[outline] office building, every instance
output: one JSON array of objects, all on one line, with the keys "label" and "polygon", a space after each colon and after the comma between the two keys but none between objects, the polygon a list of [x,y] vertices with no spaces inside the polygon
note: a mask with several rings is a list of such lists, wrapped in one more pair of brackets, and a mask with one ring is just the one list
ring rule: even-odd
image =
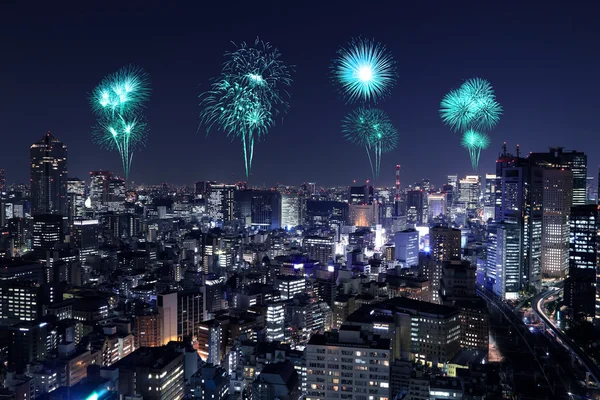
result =
[{"label": "office building", "polygon": [[378,207],[378,202],[367,204],[349,204],[349,214],[350,224],[354,226],[361,227],[369,227],[373,226],[378,223],[378,215],[377,211]]},{"label": "office building", "polygon": [[67,195],[67,199],[68,209],[67,215],[70,221],[76,218],[80,218],[84,217],[85,213],[85,203],[86,199],[85,194],[85,182],[77,178],[69,178],[66,183],[67,187],[66,191]]},{"label": "office building", "polygon": [[565,169],[546,169],[543,173],[544,184],[543,201],[542,242],[541,250],[542,272],[545,276],[556,278],[565,276],[569,263],[569,214],[572,206],[573,186],[573,171]]},{"label": "office building", "polygon": [[424,205],[427,200],[426,193],[422,190],[410,190],[406,192],[406,207],[407,225],[413,226],[420,226],[428,223],[427,214],[425,211]]},{"label": "office building", "polygon": [[334,255],[335,246],[334,241],[332,237],[308,236],[303,239],[303,247],[307,254],[310,260],[317,260],[322,265],[327,265],[329,261],[333,259]]},{"label": "office building", "polygon": [[237,185],[223,184],[211,184],[207,201],[206,200],[208,214],[211,219],[218,222],[228,222],[233,220],[235,216],[234,213],[234,194],[237,188]]},{"label": "office building", "polygon": [[433,194],[428,194],[428,204],[429,218],[432,219],[446,216],[447,212],[447,208],[446,195],[445,193],[437,193]]},{"label": "office building", "polygon": [[303,221],[302,210],[302,198],[298,194],[294,193],[283,193],[282,196],[282,214],[281,227],[284,228],[289,229],[297,226],[302,225]]},{"label": "office building", "polygon": [[239,190],[234,192],[235,206],[235,213],[237,217],[241,219],[249,226],[259,229],[268,229],[272,230],[281,228],[281,218],[282,214],[281,207],[281,194],[275,191],[259,190]]},{"label": "office building", "polygon": [[349,187],[349,204],[362,204],[362,205],[372,203],[370,198],[373,192],[373,188],[366,185],[361,186],[353,186]]},{"label": "office building", "polygon": [[178,400],[184,397],[184,354],[166,346],[159,347],[142,347],[116,363],[113,368],[118,369],[118,395],[141,398],[151,400]]},{"label": "office building", "polygon": [[33,252],[38,260],[46,260],[47,252],[53,250],[56,245],[64,242],[63,217],[57,214],[36,214],[33,219],[32,248]]},{"label": "office building", "polygon": [[343,326],[337,331],[314,334],[310,339],[305,350],[307,371],[306,380],[306,391],[305,398],[313,400],[322,400],[334,398],[338,398],[339,393],[348,393],[349,398],[357,398],[385,400],[390,398],[390,363],[393,359],[390,349],[390,339],[375,335],[362,334],[359,326]]},{"label": "office building", "polygon": [[597,252],[598,232],[598,205],[592,204],[572,207],[569,218],[569,266],[564,285],[564,297],[565,303],[569,308],[573,319],[591,318],[595,316]]},{"label": "office building", "polygon": [[439,226],[432,227],[429,233],[430,245],[430,249],[432,257],[432,269],[428,271],[427,277],[430,282],[430,290],[433,302],[437,302],[439,293],[439,283],[442,276],[442,266],[444,261],[461,257],[461,231],[458,229]]},{"label": "office building", "polygon": [[91,206],[95,209],[97,209],[108,203],[109,191],[109,183],[113,178],[113,174],[109,171],[90,171],[90,198]]},{"label": "office building", "polygon": [[284,314],[284,308],[283,303],[279,302],[272,302],[267,305],[266,316],[266,332],[268,341],[284,341],[284,331],[285,327]]},{"label": "office building", "polygon": [[547,153],[531,153],[528,158],[531,162],[548,169],[569,169],[572,173],[572,204],[575,206],[587,204],[587,155],[582,152],[566,150],[562,147],[551,147]]},{"label": "office building", "polygon": [[521,252],[522,246],[521,242],[522,238],[519,224],[507,222],[495,222],[489,224],[488,229],[487,255],[486,274],[487,284],[489,289],[499,296],[505,299],[514,299],[518,298],[521,287],[521,274],[523,262],[523,256]]},{"label": "office building", "polygon": [[347,318],[346,324],[356,326],[385,338],[392,340],[392,351],[390,359],[394,360],[400,358],[427,365],[440,366],[446,363],[456,354],[460,347],[461,331],[460,310],[456,308],[402,297],[397,297],[372,305],[361,307]]},{"label": "office building", "polygon": [[196,336],[196,328],[199,323],[204,320],[204,294],[196,288],[177,292],[177,335],[178,341],[182,341],[188,343]]},{"label": "office building", "polygon": [[31,146],[30,151],[30,159],[31,205],[32,215],[43,214],[57,214],[67,216],[67,147],[61,142],[49,131],[38,141]]},{"label": "office building", "polygon": [[2,193],[6,191],[6,186],[5,171],[4,169],[0,169],[0,193]]},{"label": "office building", "polygon": [[27,365],[37,361],[40,362],[45,360],[47,352],[48,325],[45,323],[26,321],[9,327],[8,368],[21,372],[25,372]]},{"label": "office building", "polygon": [[480,177],[477,175],[467,175],[464,179],[460,179],[458,183],[458,201],[464,204],[467,212],[472,213],[479,208],[479,204],[481,193],[481,186]]},{"label": "office building", "polygon": [[196,344],[199,356],[204,361],[213,365],[220,365],[223,354],[223,336],[225,333],[219,321],[213,319],[211,320],[204,321],[198,324],[197,338],[197,342]]},{"label": "office building", "polygon": [[95,219],[86,220],[80,219],[75,219],[72,223],[72,239],[74,244],[80,255],[80,261],[84,261],[87,256],[98,254],[99,245],[99,241],[98,237],[99,233],[99,221]]},{"label": "office building", "polygon": [[419,233],[414,229],[408,229],[400,232],[396,232],[394,236],[395,245],[394,258],[402,264],[400,265],[404,268],[415,266],[419,264]]},{"label": "office building", "polygon": [[161,344],[165,345],[171,341],[177,341],[178,337],[178,299],[177,292],[170,293],[166,293],[157,295],[157,306],[159,317],[159,327],[161,335]]},{"label": "office building", "polygon": [[306,281],[304,276],[288,275],[278,275],[276,281],[277,279],[277,288],[280,293],[281,299],[284,300],[292,299],[295,295],[303,293],[306,291]]},{"label": "office building", "polygon": [[133,326],[135,346],[136,348],[145,347],[157,347],[162,345],[162,339],[160,329],[160,315],[155,312],[151,312],[141,315],[136,315],[133,321],[134,325]]}]

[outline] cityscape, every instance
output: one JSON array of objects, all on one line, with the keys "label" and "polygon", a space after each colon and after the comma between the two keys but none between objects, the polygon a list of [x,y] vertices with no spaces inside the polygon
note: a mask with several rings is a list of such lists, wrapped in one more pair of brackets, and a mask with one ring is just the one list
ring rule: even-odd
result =
[{"label": "cityscape", "polygon": [[[561,101],[579,89],[584,104],[588,88],[558,88],[559,103],[541,99],[528,110],[510,80],[521,74],[500,59],[519,53],[524,70],[534,69],[547,45],[557,53],[556,68],[575,74],[580,65],[600,65],[599,55],[578,57],[574,42],[600,34],[589,13],[566,4],[537,6],[530,4],[457,4],[452,12],[441,1],[436,11],[382,1],[379,12],[405,12],[405,17],[458,41],[469,35],[449,17],[473,19],[490,42],[501,54],[492,59],[466,48],[482,64],[452,62],[419,93],[406,92],[411,80],[404,69],[412,48],[392,34],[396,26],[370,21],[359,29],[343,17],[359,18],[363,10],[340,11],[332,4],[295,6],[277,2],[241,6],[218,24],[214,13],[229,11],[235,4],[168,6],[133,1],[119,10],[89,4],[77,9],[43,6],[30,14],[16,4],[6,53],[17,61],[4,66],[25,89],[18,71],[44,42],[53,61],[72,51],[83,61],[99,50],[139,43],[138,50],[102,54],[104,61],[78,71],[60,94],[41,84],[23,121],[22,105],[5,104],[6,120],[0,152],[0,400],[183,400],[401,400],[600,399],[600,169],[595,163],[598,148],[586,107]],[[165,62],[168,53],[187,41],[184,32],[207,36],[210,59],[198,72],[194,96],[165,101],[165,87],[177,87],[190,72]],[[98,38],[93,26],[112,12],[122,19],[130,18],[131,39]],[[314,56],[294,54],[307,23],[326,39],[315,45]],[[18,104],[14,81],[2,79],[0,86]],[[427,34],[415,36],[413,45],[435,46]],[[543,42],[536,29],[569,42]],[[248,23],[248,11],[262,7],[265,14]],[[188,23],[199,9],[206,25]],[[178,131],[191,128],[185,143],[177,143]],[[178,125],[179,109],[193,112]],[[544,114],[546,126],[527,122]],[[57,63],[44,73],[60,76]],[[428,79],[426,67],[413,80]],[[405,108],[411,95],[418,110]],[[147,32],[161,32],[149,40],[141,38]],[[528,32],[518,41],[510,32],[518,32]],[[426,16],[444,23],[434,28]],[[421,59],[437,60],[436,50]],[[519,90],[534,92],[535,82]]]}]

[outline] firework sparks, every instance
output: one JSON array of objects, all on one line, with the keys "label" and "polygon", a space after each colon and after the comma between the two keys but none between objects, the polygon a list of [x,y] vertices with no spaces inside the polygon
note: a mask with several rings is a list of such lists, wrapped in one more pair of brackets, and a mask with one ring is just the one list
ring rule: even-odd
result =
[{"label": "firework sparks", "polygon": [[243,42],[234,51],[225,53],[226,61],[220,75],[212,81],[210,89],[200,95],[202,109],[200,116],[201,124],[206,127],[207,133],[214,128],[224,132],[229,136],[241,140],[243,149],[246,177],[248,177],[252,166],[255,142],[264,136],[275,123],[275,118],[286,113],[289,107],[289,93],[286,89],[292,84],[291,68],[282,62],[280,52],[268,43],[257,40],[252,47]]},{"label": "firework sparks", "polygon": [[94,137],[97,143],[110,150],[119,150],[126,180],[129,175],[135,149],[146,141],[147,126],[141,112],[150,96],[149,76],[140,68],[133,66],[127,66],[104,78],[93,91],[90,99],[93,111],[97,116],[97,125],[94,131]]},{"label": "firework sparks", "polygon": [[339,49],[332,65],[332,77],[342,96],[348,103],[373,101],[374,102],[388,95],[390,91],[396,82],[396,62],[390,52],[386,50],[385,46],[373,40],[358,38],[350,41],[347,47]]}]

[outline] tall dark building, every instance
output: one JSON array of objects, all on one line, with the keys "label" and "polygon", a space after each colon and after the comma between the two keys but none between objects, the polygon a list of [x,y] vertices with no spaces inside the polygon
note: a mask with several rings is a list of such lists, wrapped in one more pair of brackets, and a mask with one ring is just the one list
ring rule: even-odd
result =
[{"label": "tall dark building", "polygon": [[593,204],[572,207],[569,219],[570,236],[568,276],[565,280],[565,302],[570,308],[574,319],[595,316],[595,311],[597,248],[598,218],[598,206]]},{"label": "tall dark building", "polygon": [[275,191],[259,190],[243,190],[241,191],[236,191],[234,195],[235,199],[235,210],[238,217],[246,221],[246,224],[256,228],[271,229],[277,229],[281,228],[281,224],[282,210],[281,211],[282,198],[280,193]]},{"label": "tall dark building", "polygon": [[63,243],[64,236],[63,225],[63,220],[60,215],[48,214],[41,214],[39,215],[35,215],[33,221],[33,236],[32,249],[37,259],[42,260],[46,260],[46,252],[53,250],[56,244]]},{"label": "tall dark building", "polygon": [[584,205],[587,201],[587,155],[582,152],[566,150],[562,147],[551,147],[547,153],[533,153],[529,155],[528,159],[533,163],[546,168],[563,168],[570,169],[573,174],[573,193],[572,198],[573,206]]},{"label": "tall dark building", "polygon": [[30,171],[32,207],[32,214],[52,214],[67,215],[67,147],[61,142],[50,132],[49,132],[37,142],[32,145],[30,149]]},{"label": "tall dark building", "polygon": [[6,186],[5,171],[4,169],[0,169],[0,193],[5,191],[6,190]]},{"label": "tall dark building", "polygon": [[427,216],[424,208],[424,204],[426,200],[426,196],[423,190],[412,190],[406,192],[406,206],[407,224],[414,225],[419,225],[423,224],[427,222]]}]

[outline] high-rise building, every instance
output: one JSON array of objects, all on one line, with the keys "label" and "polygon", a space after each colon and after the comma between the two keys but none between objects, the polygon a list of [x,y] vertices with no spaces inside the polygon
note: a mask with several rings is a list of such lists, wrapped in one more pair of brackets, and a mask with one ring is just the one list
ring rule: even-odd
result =
[{"label": "high-rise building", "polygon": [[566,274],[569,263],[569,214],[572,206],[573,186],[573,172],[570,170],[562,169],[546,169],[543,173],[544,184],[543,197],[543,211],[541,259],[542,270],[543,274],[549,277],[562,277]]},{"label": "high-rise building", "polygon": [[435,193],[428,195],[428,206],[429,216],[431,219],[445,216],[447,212],[446,193]]},{"label": "high-rise building", "polygon": [[486,272],[486,276],[488,288],[501,297],[505,299],[517,299],[521,288],[522,256],[521,250],[522,248],[522,237],[519,224],[510,222],[495,222],[488,225],[487,259]]},{"label": "high-rise building", "polygon": [[219,321],[213,319],[211,320],[204,321],[198,324],[197,343],[198,354],[203,361],[216,365],[220,365],[224,350],[222,345],[224,332],[222,327]]},{"label": "high-rise building", "polygon": [[528,159],[537,165],[547,168],[568,169],[572,171],[572,202],[574,206],[586,204],[587,166],[587,155],[582,152],[564,150],[564,147],[551,147],[547,153],[533,153],[529,155]]},{"label": "high-rise building", "polygon": [[586,190],[587,202],[590,203],[597,203],[598,199],[598,187],[596,182],[595,181],[595,177],[591,176],[587,176],[586,181]]},{"label": "high-rise building", "polygon": [[214,220],[220,222],[228,222],[234,220],[234,194],[237,188],[237,185],[223,184],[211,184],[207,201],[207,211],[209,216]]},{"label": "high-rise building", "polygon": [[234,193],[235,201],[235,212],[236,216],[245,221],[246,225],[261,229],[277,229],[281,228],[281,194],[275,191],[257,190],[239,190]]},{"label": "high-rise building", "polygon": [[564,294],[565,304],[570,308],[573,319],[590,318],[595,316],[596,280],[598,228],[598,205],[592,204],[572,207],[569,218],[569,263],[568,274],[564,286]]},{"label": "high-rise building", "polygon": [[349,186],[349,204],[370,204],[369,197],[369,193],[370,187],[366,185],[361,186]]},{"label": "high-rise building", "polygon": [[204,294],[199,289],[194,288],[177,292],[177,337],[179,341],[190,342],[196,336],[196,327],[204,318]]},{"label": "high-rise building", "polygon": [[329,237],[311,236],[306,236],[303,241],[303,246],[307,254],[310,259],[319,261],[321,265],[327,265],[329,261],[333,258],[334,254],[334,250],[335,246],[333,238]]},{"label": "high-rise building", "polygon": [[407,224],[411,226],[419,226],[423,225],[427,223],[427,215],[424,206],[427,200],[424,190],[411,190],[406,192],[406,208]]},{"label": "high-rise building", "polygon": [[192,398],[197,399],[225,400],[229,397],[230,381],[226,370],[218,366],[207,364],[196,371],[190,379],[190,385],[192,393]]},{"label": "high-rise building", "polygon": [[288,228],[295,227],[302,224],[302,198],[298,194],[294,193],[283,193],[282,196],[282,214],[281,227]]},{"label": "high-rise building", "polygon": [[160,318],[159,314],[155,312],[144,314],[136,315],[134,319],[134,329],[135,346],[136,348],[145,347],[157,347],[162,345],[160,330],[160,323],[159,325]]},{"label": "high-rise building", "polygon": [[440,302],[444,305],[454,306],[460,309],[461,327],[461,348],[477,349],[487,352],[489,348],[489,315],[485,301],[477,296],[476,291],[476,268],[470,265],[470,261],[451,260],[443,263],[441,283],[440,286]]},{"label": "high-rise building", "polygon": [[353,398],[367,398],[371,397],[378,400],[389,399],[390,395],[389,381],[390,377],[390,363],[392,359],[390,348],[390,339],[374,335],[369,336],[362,334],[359,326],[342,326],[339,331],[335,331],[312,335],[305,349],[307,370],[306,381],[306,398],[321,400],[336,398],[339,392],[343,393],[353,387],[353,393],[347,395]]},{"label": "high-rise building", "polygon": [[159,317],[159,326],[161,334],[161,344],[165,345],[171,341],[177,341],[178,321],[178,305],[177,292],[161,294],[157,295],[157,306]]},{"label": "high-rise building", "polygon": [[272,302],[267,305],[266,326],[266,335],[268,341],[283,341],[284,337],[284,330],[285,326],[284,315],[284,310],[283,303],[279,302]]},{"label": "high-rise building", "polygon": [[277,279],[277,288],[280,292],[281,299],[284,300],[292,299],[295,295],[303,293],[306,291],[306,284],[304,276],[286,275],[278,275],[276,281]]},{"label": "high-rise building", "polygon": [[90,174],[91,183],[90,181],[90,199],[92,207],[96,208],[100,207],[108,202],[109,194],[109,185],[111,180],[113,176],[110,171],[92,171]]},{"label": "high-rise building", "polygon": [[67,181],[67,193],[68,213],[69,221],[71,221],[75,218],[80,218],[84,216],[85,212],[85,182],[77,178],[69,178]]},{"label": "high-rise building", "polygon": [[31,194],[32,204],[32,215],[41,214],[57,214],[67,216],[67,146],[60,142],[50,131],[38,141],[34,143],[30,149]]},{"label": "high-rise building", "polygon": [[400,262],[404,268],[415,266],[419,264],[419,233],[414,229],[408,229],[400,232],[396,232],[394,236],[395,246],[394,258]]},{"label": "high-rise building", "polygon": [[467,175],[464,179],[460,179],[458,187],[458,201],[464,204],[467,212],[474,212],[479,206],[480,199],[481,193],[481,183],[479,175]]},{"label": "high-rise building", "polygon": [[46,252],[54,249],[55,245],[62,243],[64,238],[63,225],[63,218],[61,215],[53,214],[38,214],[34,216],[33,222],[32,249],[35,255],[38,260],[46,260]]},{"label": "high-rise building", "polygon": [[91,220],[75,219],[72,223],[72,238],[76,248],[79,252],[80,256],[80,261],[84,261],[87,256],[98,254],[99,245],[99,241],[98,237],[99,233],[99,221],[95,219]]},{"label": "high-rise building", "polygon": [[433,302],[438,302],[439,288],[440,280],[442,276],[442,268],[443,262],[451,259],[460,258],[461,254],[461,233],[460,229],[451,228],[439,226],[436,226],[430,229],[429,237],[430,239],[430,249],[433,261],[432,268],[429,272],[428,278],[430,282],[430,290]]}]

